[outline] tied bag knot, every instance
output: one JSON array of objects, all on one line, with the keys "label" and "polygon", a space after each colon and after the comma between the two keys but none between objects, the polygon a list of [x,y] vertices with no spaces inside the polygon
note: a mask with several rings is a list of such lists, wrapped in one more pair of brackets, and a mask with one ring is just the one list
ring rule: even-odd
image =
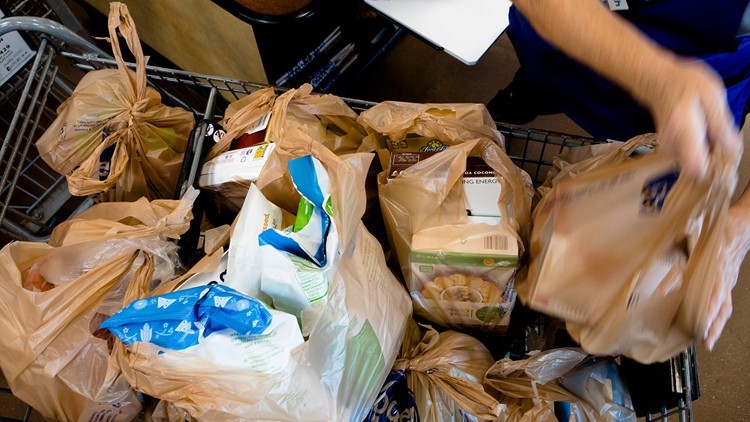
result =
[{"label": "tied bag knot", "polygon": [[150,101],[148,98],[144,98],[135,102],[127,109],[107,123],[106,128],[106,132],[108,132],[109,136],[120,130],[132,128],[144,120],[144,114],[147,112],[150,105]]}]

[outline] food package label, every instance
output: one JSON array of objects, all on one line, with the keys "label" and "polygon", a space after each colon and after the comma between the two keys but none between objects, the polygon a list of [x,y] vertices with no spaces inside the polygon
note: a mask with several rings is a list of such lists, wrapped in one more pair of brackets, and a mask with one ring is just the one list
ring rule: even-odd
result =
[{"label": "food package label", "polygon": [[[481,157],[472,157],[467,158],[467,165],[463,177],[462,183],[468,216],[500,217],[499,203],[501,187],[495,172]],[[389,179],[395,178],[402,172],[416,163],[427,159],[443,150],[445,146],[441,143],[418,151],[398,151],[392,153],[388,174]]]},{"label": "food package label", "polygon": [[216,157],[203,165],[199,179],[199,187],[217,187],[223,184],[237,180],[256,181],[266,162],[275,147],[274,143],[267,143],[230,151],[228,151]]},{"label": "food package label", "polygon": [[[6,82],[35,55],[35,51],[32,50],[17,31],[13,31],[0,37],[0,86]],[[4,13],[0,10],[0,18],[6,17]]]},{"label": "food package label", "polygon": [[410,258],[412,276],[409,287],[418,312],[432,321],[452,328],[480,330],[501,333],[507,329],[516,294],[513,288],[513,280],[519,264],[519,250],[517,240],[510,228],[501,223],[496,225],[476,224],[432,227],[413,234]]}]

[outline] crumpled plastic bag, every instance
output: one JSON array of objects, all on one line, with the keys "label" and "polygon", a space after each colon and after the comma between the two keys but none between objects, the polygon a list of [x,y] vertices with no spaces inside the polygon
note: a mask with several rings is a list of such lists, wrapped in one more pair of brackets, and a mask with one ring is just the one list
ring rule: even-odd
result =
[{"label": "crumpled plastic bag", "polygon": [[311,84],[304,84],[298,88],[290,90],[279,96],[273,106],[271,119],[268,126],[267,141],[279,143],[284,140],[289,130],[298,130],[319,142],[335,154],[340,155],[361,152],[362,142],[367,133],[357,120],[359,116],[340,97],[328,94],[313,94]]},{"label": "crumpled plastic bag", "polygon": [[[712,155],[707,179],[701,182],[679,177],[675,161],[657,152],[635,159],[627,158],[639,146],[653,144],[654,137],[649,135],[635,138],[605,153],[564,168],[558,181],[535,209],[529,278],[516,286],[522,299],[533,308],[566,321],[569,333],[586,351],[594,354],[625,355],[643,363],[665,361],[696,341],[702,341],[710,324],[708,313],[717,273],[723,271],[717,265],[731,197],[736,187],[738,158]],[[562,173],[576,174],[574,178],[565,179]]]},{"label": "crumpled plastic bag", "polygon": [[274,88],[270,87],[258,90],[240,99],[229,104],[225,112],[224,117],[219,123],[225,132],[219,141],[210,150],[205,161],[209,160],[228,150],[233,140],[243,134],[250,128],[256,125],[272,108],[276,98]]},{"label": "crumpled plastic bag", "polygon": [[401,352],[366,421],[389,421],[393,420],[424,421],[487,420],[494,420],[500,413],[499,403],[483,389],[482,383],[484,375],[494,362],[491,354],[481,342],[471,336],[453,331],[438,332],[429,326],[420,327],[411,320],[403,343]]},{"label": "crumpled plastic bag", "polygon": [[[249,417],[274,420],[361,420],[366,416],[396,357],[411,310],[411,302],[399,282],[388,269],[379,242],[367,232],[360,219],[365,208],[364,180],[372,154],[355,154],[339,157],[301,130],[288,129],[270,157],[256,186],[268,200],[290,212],[296,212],[300,201],[289,174],[288,161],[310,154],[323,164],[331,180],[332,220],[338,231],[341,248],[337,265],[333,267],[326,306],[306,341],[288,351],[286,361],[276,364],[277,353],[262,355],[275,364],[259,368],[260,362],[235,362],[229,366],[222,365],[227,360],[211,360],[209,354],[186,354],[186,350],[159,354],[155,347],[146,343],[136,343],[127,347],[119,343],[115,345],[117,362],[128,380],[140,391],[171,403],[199,420],[236,420]],[[267,338],[267,344],[278,345],[299,327],[292,316],[293,327],[276,329],[277,338]],[[132,297],[139,298],[174,290],[179,284],[170,282],[151,293],[144,289]],[[250,242],[254,239],[241,239],[233,235],[231,242]],[[206,271],[213,271],[219,263],[214,261],[214,266]]]},{"label": "crumpled plastic bag", "polygon": [[[525,422],[556,421],[553,406],[554,401],[571,403],[571,415],[579,422],[589,421],[593,422],[605,420],[632,421],[636,420],[630,397],[616,372],[609,371],[611,362],[607,361],[589,366],[587,354],[577,349],[564,348],[544,351],[522,360],[514,361],[506,357],[494,364],[487,372],[484,380],[485,384],[500,393],[501,410],[498,421],[507,422]],[[613,397],[609,397],[605,385],[612,386]],[[566,385],[573,387],[582,396],[577,396],[568,389]]]},{"label": "crumpled plastic bag", "polygon": [[[111,4],[109,20],[109,39],[113,46],[113,54],[117,62],[117,69],[93,70],[83,77],[70,98],[58,108],[58,116],[36,143],[41,157],[51,168],[67,177],[70,191],[73,195],[83,196],[102,193],[102,198],[109,201],[132,201],[144,196],[150,199],[171,198],[175,190],[189,134],[194,124],[193,114],[183,109],[168,107],[162,104],[160,94],[146,85],[146,59],[143,55],[133,20],[124,4],[115,2]],[[135,57],[136,65],[135,73],[125,67],[117,32],[118,28]]]},{"label": "crumpled plastic bag", "polygon": [[199,339],[206,337],[217,331],[229,329],[243,336],[262,334],[271,323],[272,316],[261,303],[254,299],[243,295],[228,287],[216,284],[203,287],[198,287],[134,301],[100,325],[99,329],[107,329],[126,345],[136,342],[148,342],[167,349],[180,350],[199,344]]},{"label": "crumpled plastic bag", "polygon": [[[98,327],[103,319],[122,308],[125,291],[130,283],[151,284],[165,278],[172,278],[176,265],[176,246],[161,235],[160,231],[133,219],[128,219],[128,214],[109,214],[110,220],[86,217],[101,216],[97,209],[111,204],[98,204],[87,213],[78,216],[76,222],[53,232],[58,245],[50,245],[39,242],[15,242],[5,246],[0,252],[0,328],[7,340],[0,343],[0,367],[14,395],[28,403],[48,419],[70,421],[101,419],[127,421],[136,418],[142,406],[131,387],[109,360],[111,338]],[[163,231],[176,233],[174,225],[158,225],[158,222],[183,220],[181,226],[186,230],[190,220],[189,206],[178,207],[179,200],[163,206],[174,212],[153,222]],[[130,236],[139,229],[142,236]],[[130,214],[137,214],[131,206]]]}]

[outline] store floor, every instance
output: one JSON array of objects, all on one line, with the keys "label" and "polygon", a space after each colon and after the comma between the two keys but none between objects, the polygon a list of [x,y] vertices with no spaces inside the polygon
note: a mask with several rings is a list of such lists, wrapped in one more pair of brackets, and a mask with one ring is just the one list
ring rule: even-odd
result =
[{"label": "store floor", "polygon": [[[506,36],[501,37],[475,66],[468,67],[442,52],[435,50],[413,37],[405,35],[383,59],[366,73],[356,88],[348,94],[352,97],[376,101],[385,100],[397,100],[423,102],[487,102],[498,90],[510,82],[518,66],[516,56]],[[750,369],[750,340],[747,335],[750,321],[750,265],[745,265],[734,293],[734,314],[713,352],[698,351],[700,384],[703,396],[695,402],[695,419],[699,421],[737,421],[750,420],[750,403],[746,400]],[[537,128],[577,134],[586,133],[563,115],[554,115],[539,118],[528,125]],[[22,418],[25,407],[14,398],[0,394],[0,416]],[[750,154],[746,153],[742,166],[742,181],[746,182],[750,176]],[[746,145],[750,145],[750,130],[745,135]],[[31,420],[43,420],[38,414],[34,414]],[[0,376],[0,386],[4,386],[4,380]]]}]

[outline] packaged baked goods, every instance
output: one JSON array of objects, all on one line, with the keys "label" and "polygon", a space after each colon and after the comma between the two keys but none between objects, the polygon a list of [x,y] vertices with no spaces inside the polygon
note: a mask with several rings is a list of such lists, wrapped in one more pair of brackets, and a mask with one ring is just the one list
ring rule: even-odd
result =
[{"label": "packaged baked goods", "polygon": [[361,114],[361,119],[371,133],[366,143],[375,144],[385,169],[378,179],[381,207],[391,243],[418,314],[437,324],[460,330],[476,330],[502,334],[508,327],[516,295],[513,286],[515,275],[522,263],[526,246],[524,240],[529,228],[532,190],[530,178],[514,165],[502,148],[502,139],[483,108],[478,105],[382,103]]}]

